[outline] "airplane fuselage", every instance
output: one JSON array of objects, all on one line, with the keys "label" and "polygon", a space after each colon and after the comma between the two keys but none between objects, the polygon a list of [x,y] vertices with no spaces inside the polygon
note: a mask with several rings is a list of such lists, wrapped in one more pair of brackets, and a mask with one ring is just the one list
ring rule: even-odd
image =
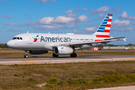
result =
[{"label": "airplane fuselage", "polygon": [[[74,43],[85,43],[92,42],[98,39],[94,36],[96,35],[76,35],[72,33],[62,34],[49,34],[33,33],[27,33],[25,34],[21,34],[14,36],[14,38],[7,43],[9,47],[16,49],[27,50],[53,50],[53,47],[56,46],[62,45],[66,45]],[[89,48],[92,46],[90,45],[84,45],[80,47],[80,49]],[[37,36],[39,37],[36,37]],[[17,39],[18,38],[20,39]]]}]

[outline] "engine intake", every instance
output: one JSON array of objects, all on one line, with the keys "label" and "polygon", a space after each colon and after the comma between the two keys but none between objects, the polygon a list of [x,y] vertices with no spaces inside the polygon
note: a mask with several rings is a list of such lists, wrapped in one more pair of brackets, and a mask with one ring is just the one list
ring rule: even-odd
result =
[{"label": "engine intake", "polygon": [[54,47],[54,53],[57,55],[65,55],[72,54],[74,52],[73,48],[64,46],[57,46],[59,47]]}]

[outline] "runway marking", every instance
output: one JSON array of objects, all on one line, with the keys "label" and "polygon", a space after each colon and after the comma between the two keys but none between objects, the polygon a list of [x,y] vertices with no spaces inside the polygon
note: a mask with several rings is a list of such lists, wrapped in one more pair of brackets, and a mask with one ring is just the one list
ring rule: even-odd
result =
[{"label": "runway marking", "polygon": [[130,59],[135,59],[134,57],[130,57]]},{"label": "runway marking", "polygon": [[35,64],[39,64],[39,63],[27,61],[25,60],[20,60],[23,62]]}]

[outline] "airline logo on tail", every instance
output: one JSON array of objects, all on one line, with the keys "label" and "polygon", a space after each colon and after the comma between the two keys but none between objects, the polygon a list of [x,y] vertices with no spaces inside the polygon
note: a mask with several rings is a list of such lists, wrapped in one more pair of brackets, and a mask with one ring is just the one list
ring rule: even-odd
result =
[{"label": "airline logo on tail", "polygon": [[40,36],[38,34],[35,39],[34,37],[34,42],[37,42],[37,38]]},{"label": "airline logo on tail", "polygon": [[[96,32],[95,31],[96,38],[99,38],[97,39],[102,38],[100,39],[106,38],[110,38],[109,34],[110,32],[111,23],[113,14],[108,14],[104,19],[103,21]],[[97,41],[103,41],[101,40],[94,40]]]}]

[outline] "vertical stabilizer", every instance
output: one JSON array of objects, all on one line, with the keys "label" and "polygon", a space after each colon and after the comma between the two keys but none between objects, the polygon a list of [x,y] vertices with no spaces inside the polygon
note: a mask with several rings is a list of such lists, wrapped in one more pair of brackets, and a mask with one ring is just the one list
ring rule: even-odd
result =
[{"label": "vertical stabilizer", "polygon": [[[103,21],[97,30],[94,34],[96,35],[96,38],[101,39],[106,38],[110,38],[109,33],[110,35],[110,30],[112,19],[113,14],[108,14],[104,19]],[[98,40],[97,39],[97,41],[98,41]]]}]

